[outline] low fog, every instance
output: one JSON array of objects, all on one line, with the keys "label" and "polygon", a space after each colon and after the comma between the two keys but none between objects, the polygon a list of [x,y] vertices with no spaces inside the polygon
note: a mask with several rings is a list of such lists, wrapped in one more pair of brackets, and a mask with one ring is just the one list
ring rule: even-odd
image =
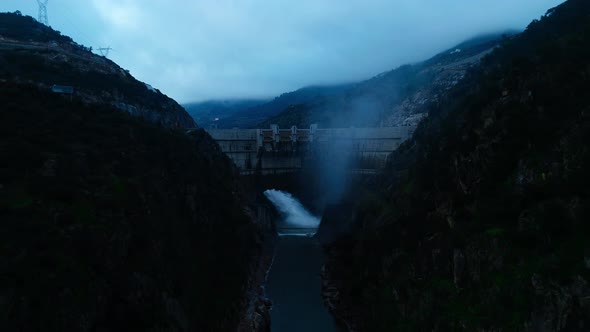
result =
[{"label": "low fog", "polygon": [[[406,63],[419,61],[474,35],[508,29],[523,29],[531,20],[539,17],[549,8],[562,2],[558,0],[483,0],[479,1],[457,0],[436,1],[430,0],[353,0],[344,2],[336,0],[267,1],[259,0],[238,1],[230,0],[171,1],[107,0],[76,1],[72,0],[50,0],[48,9],[50,25],[89,47],[110,46],[114,51],[109,56],[138,78],[151,84],[181,102],[221,98],[248,98],[272,96],[312,84],[328,84],[360,80]],[[4,0],[0,4],[0,11],[21,10],[24,15],[38,16],[36,1]]]}]

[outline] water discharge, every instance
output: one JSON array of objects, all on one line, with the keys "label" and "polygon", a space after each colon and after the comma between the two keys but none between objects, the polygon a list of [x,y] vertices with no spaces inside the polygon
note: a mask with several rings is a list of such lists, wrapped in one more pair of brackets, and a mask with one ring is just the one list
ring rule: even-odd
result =
[{"label": "water discharge", "polygon": [[271,332],[333,332],[337,330],[334,320],[324,306],[321,294],[321,280],[320,273],[324,258],[322,248],[316,239],[310,236],[314,234],[320,224],[320,219],[312,214],[295,198],[291,194],[277,190],[268,190],[263,193],[270,200],[280,213],[282,218],[277,225],[280,237],[277,243],[276,251],[272,266],[269,273],[266,286],[267,294],[272,301],[271,320]]},{"label": "water discharge", "polygon": [[295,198],[289,193],[278,190],[271,189],[264,192],[265,195],[279,211],[284,218],[284,226],[292,228],[317,229],[320,223],[320,219],[312,214]]}]

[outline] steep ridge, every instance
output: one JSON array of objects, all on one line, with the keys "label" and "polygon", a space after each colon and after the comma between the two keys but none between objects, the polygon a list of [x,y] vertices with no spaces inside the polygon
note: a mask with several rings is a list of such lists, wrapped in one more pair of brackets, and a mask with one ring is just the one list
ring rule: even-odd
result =
[{"label": "steep ridge", "polygon": [[[220,128],[253,128],[268,127],[272,124],[278,124],[282,127],[298,126],[304,128],[315,122],[324,127],[373,126],[378,125],[391,126],[416,124],[427,115],[427,104],[440,98],[463,77],[469,68],[478,64],[480,59],[491,51],[501,40],[502,34],[490,34],[473,38],[439,54],[426,61],[382,73],[368,80],[355,83],[327,86],[311,86],[283,94],[267,102],[253,100],[219,101],[210,101],[185,105],[194,119],[202,119],[204,127],[213,126]],[[504,36],[512,35],[514,31],[505,31]]]},{"label": "steep ridge", "polygon": [[501,40],[501,34],[493,34],[478,37],[460,44],[424,62],[402,66],[394,70],[382,73],[368,80],[354,84],[347,89],[334,94],[305,99],[287,105],[282,112],[264,121],[260,126],[265,128],[274,123],[282,127],[294,125],[305,127],[317,122],[321,127],[384,126],[415,125],[428,114],[427,105],[440,99],[445,93],[462,79],[469,68],[478,64],[480,59],[491,51]]},{"label": "steep ridge", "polygon": [[327,97],[343,93],[351,89],[355,85],[351,84],[340,84],[342,85],[324,86],[311,86],[302,88],[295,91],[282,94],[270,101],[241,110],[226,118],[221,119],[216,125],[220,128],[258,128],[260,124],[269,118],[273,117],[291,106],[316,100],[320,100]]},{"label": "steep ridge", "polygon": [[58,97],[35,87],[0,83],[0,137],[0,212],[2,245],[0,275],[0,325],[4,331],[63,331],[120,330],[219,331],[235,329],[249,273],[259,246],[257,227],[244,212],[243,203],[236,194],[239,190],[233,166],[207,134],[199,130],[189,136],[156,127],[128,116],[111,107],[88,106],[82,103]]},{"label": "steep ridge", "polygon": [[0,13],[0,81],[33,84],[41,88],[49,89],[54,85],[73,86],[77,98],[88,104],[109,104],[125,112],[166,127],[195,128],[196,124],[189,114],[176,102],[152,87],[135,79],[130,73],[108,59],[94,54],[91,49],[75,43],[72,39],[40,23],[28,16],[23,16],[18,13]]},{"label": "steep ridge", "polygon": [[265,104],[269,100],[261,99],[231,99],[229,100],[212,100],[187,104],[183,105],[187,111],[200,126],[204,128],[209,128],[213,127],[222,128],[231,128],[245,126],[239,118],[234,119],[242,113],[254,107]]},{"label": "steep ridge", "polygon": [[[264,326],[264,319],[257,310],[251,284],[260,270],[259,261],[264,233],[242,192],[234,166],[208,134],[199,129],[189,132],[164,127],[193,126],[183,109],[170,99],[147,88],[111,62],[93,55],[54,31],[27,18],[12,14],[0,14],[0,69],[0,239],[0,331],[235,331],[239,324]],[[50,85],[58,81],[62,84],[76,84],[77,93],[73,97],[51,93]],[[58,44],[57,49],[47,46],[46,42]],[[121,112],[121,103],[125,103],[128,112]],[[135,106],[139,113],[129,112]]]},{"label": "steep ridge", "polygon": [[330,257],[324,275],[326,300],[335,315],[353,331],[587,331],[590,327],[590,192],[590,177],[587,172],[590,166],[590,101],[587,95],[590,79],[590,1],[569,0],[529,25],[525,32],[504,42],[471,71],[441,100],[429,105],[429,118],[423,122],[413,137],[391,156],[387,168],[370,191],[352,197],[357,202],[350,211],[345,203],[324,216],[323,224],[352,224],[353,231],[327,246]]}]

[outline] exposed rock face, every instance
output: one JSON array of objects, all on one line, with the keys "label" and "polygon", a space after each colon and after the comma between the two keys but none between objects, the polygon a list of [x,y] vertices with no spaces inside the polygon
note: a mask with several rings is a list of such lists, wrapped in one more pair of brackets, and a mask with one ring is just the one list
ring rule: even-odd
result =
[{"label": "exposed rock face", "polygon": [[110,105],[128,113],[159,125],[170,128],[193,128],[197,126],[190,116],[180,105],[157,90],[137,80],[126,71],[113,62],[104,57],[96,55],[89,49],[75,43],[69,38],[37,22],[30,17],[21,16],[16,14],[2,13],[0,17],[0,60],[3,70],[0,70],[0,80],[18,83],[34,84],[48,90],[54,85],[74,86],[75,93],[73,97],[92,105]]},{"label": "exposed rock face", "polygon": [[478,46],[467,54],[467,50],[462,54],[453,53],[447,54],[442,54],[421,65],[416,65],[414,68],[415,72],[413,80],[420,83],[410,83],[418,86],[406,97],[399,102],[394,104],[382,115],[383,119],[380,123],[385,126],[403,126],[418,125],[422,120],[428,116],[429,109],[432,104],[440,102],[449,90],[458,84],[465,76],[468,70],[478,65],[483,57],[490,54],[498,41],[490,42],[488,41]]},{"label": "exposed rock face", "polygon": [[587,264],[590,230],[590,177],[585,170],[590,169],[590,110],[587,89],[589,85],[590,3],[580,0],[570,0],[549,12],[542,20],[533,22],[523,34],[506,41],[452,89],[437,103],[430,106],[428,117],[412,138],[391,156],[386,172],[377,180],[372,194],[361,197],[349,213],[354,232],[342,236],[328,248],[332,256],[326,268],[326,280],[338,290],[330,295],[333,311],[359,331],[584,331],[590,328],[588,300],[590,273]]},{"label": "exposed rock face", "polygon": [[534,275],[531,279],[531,283],[534,290],[535,300],[535,309],[531,316],[531,320],[525,324],[525,331],[537,331],[542,332],[572,330],[577,330],[582,331],[589,327],[581,321],[590,317],[590,287],[587,280],[579,276],[576,277],[567,284],[560,284],[553,281],[545,280],[540,275]]}]

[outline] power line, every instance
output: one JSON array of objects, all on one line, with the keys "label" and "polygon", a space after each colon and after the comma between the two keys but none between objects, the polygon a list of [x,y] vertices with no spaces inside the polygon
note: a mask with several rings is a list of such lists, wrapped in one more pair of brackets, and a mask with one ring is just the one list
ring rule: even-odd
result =
[{"label": "power line", "polygon": [[38,18],[38,22],[39,22],[47,26],[49,26],[47,10],[47,6],[48,0],[37,0],[38,6],[39,4]]},{"label": "power line", "polygon": [[[48,0],[37,0],[39,7],[39,12],[38,21],[48,26],[48,22],[47,7]],[[77,28],[76,24],[71,21],[67,14],[62,17],[64,17],[68,22],[79,34],[84,36],[88,41],[92,41],[82,30]],[[96,49],[102,56],[107,57],[109,56],[109,52],[113,50],[110,46],[108,47],[99,47]],[[65,8],[65,9],[70,16],[71,12]]]}]

